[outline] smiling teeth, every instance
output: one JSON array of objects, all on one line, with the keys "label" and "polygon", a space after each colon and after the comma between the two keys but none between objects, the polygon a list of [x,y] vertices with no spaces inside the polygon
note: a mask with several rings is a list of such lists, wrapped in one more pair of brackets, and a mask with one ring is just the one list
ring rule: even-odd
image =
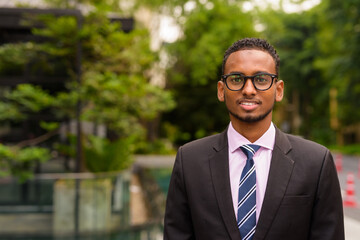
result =
[{"label": "smiling teeth", "polygon": [[252,105],[255,105],[255,103],[248,102],[244,102],[241,104],[250,106]]}]

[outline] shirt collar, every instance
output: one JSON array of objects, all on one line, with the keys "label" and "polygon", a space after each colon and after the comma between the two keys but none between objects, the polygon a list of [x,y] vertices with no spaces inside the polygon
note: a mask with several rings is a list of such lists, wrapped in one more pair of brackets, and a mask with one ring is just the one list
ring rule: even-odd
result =
[{"label": "shirt collar", "polygon": [[255,144],[270,150],[273,150],[274,145],[275,141],[275,128],[273,123],[271,122],[270,126],[268,129],[256,142],[252,143],[247,139],[236,131],[233,127],[231,122],[230,122],[227,133],[228,137],[229,150],[233,153],[235,151],[241,146],[247,144]]}]

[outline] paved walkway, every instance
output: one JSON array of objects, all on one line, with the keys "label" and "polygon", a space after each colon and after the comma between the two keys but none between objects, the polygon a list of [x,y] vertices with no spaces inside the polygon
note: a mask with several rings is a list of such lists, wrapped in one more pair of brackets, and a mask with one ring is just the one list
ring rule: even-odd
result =
[{"label": "paved walkway", "polygon": [[130,189],[130,217],[131,225],[139,225],[144,224],[149,220],[148,217],[148,212],[147,207],[145,203],[144,193],[137,175],[133,174],[131,178]]},{"label": "paved walkway", "polygon": [[345,225],[345,239],[348,240],[359,240],[360,232],[360,222],[352,218],[345,216],[345,221],[344,219]]},{"label": "paved walkway", "polygon": [[[347,191],[347,182],[348,174],[352,173],[354,177],[354,194],[355,202],[357,202],[357,207],[348,207],[344,206],[345,224],[345,230],[346,240],[356,240],[360,239],[360,171],[360,161],[359,157],[349,156],[343,156],[342,161],[342,165],[341,169],[338,173],[340,184],[342,189],[342,193],[344,200],[346,197]],[[337,155],[333,153],[335,159],[335,163],[337,160]]]}]

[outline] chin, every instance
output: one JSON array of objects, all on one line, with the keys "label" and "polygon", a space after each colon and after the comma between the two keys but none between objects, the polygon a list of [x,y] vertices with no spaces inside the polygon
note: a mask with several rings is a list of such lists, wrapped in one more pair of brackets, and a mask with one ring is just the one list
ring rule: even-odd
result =
[{"label": "chin", "polygon": [[242,122],[249,123],[254,123],[259,122],[265,119],[272,111],[272,109],[269,110],[271,111],[269,111],[264,114],[263,114],[256,116],[240,116],[239,114],[233,113],[233,112],[229,110],[229,114],[235,118],[236,119]]}]

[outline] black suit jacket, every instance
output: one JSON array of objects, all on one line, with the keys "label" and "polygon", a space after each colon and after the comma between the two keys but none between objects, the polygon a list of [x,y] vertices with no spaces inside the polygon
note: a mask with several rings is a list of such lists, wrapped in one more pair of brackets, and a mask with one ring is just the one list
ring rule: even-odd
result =
[{"label": "black suit jacket", "polygon": [[[339,183],[333,159],[328,149],[318,144],[301,138],[286,134],[276,129],[275,145],[273,151],[267,186],[263,204],[253,240],[303,240],[307,239],[344,240],[344,231],[342,201]],[[189,239],[206,240],[241,239],[237,224],[232,202],[229,174],[227,130],[219,134],[191,142],[179,148],[176,158],[168,192],[164,225],[164,240],[184,240]]]}]

